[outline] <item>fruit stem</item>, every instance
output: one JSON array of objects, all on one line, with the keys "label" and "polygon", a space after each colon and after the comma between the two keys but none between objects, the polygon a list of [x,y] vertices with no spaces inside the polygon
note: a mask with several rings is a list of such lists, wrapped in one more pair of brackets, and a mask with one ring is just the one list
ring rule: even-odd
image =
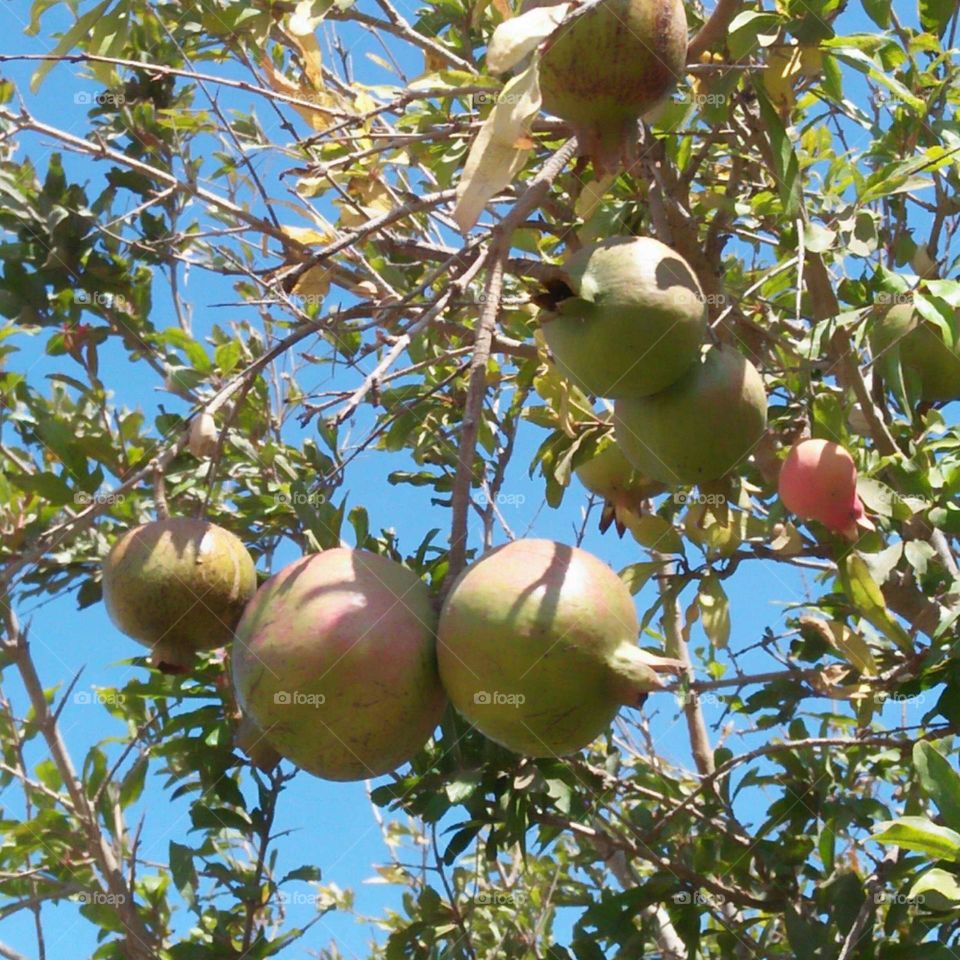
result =
[{"label": "fruit stem", "polygon": [[664,685],[657,674],[656,667],[662,670],[672,670],[675,662],[647,654],[632,642],[626,640],[617,648],[609,659],[608,664],[614,676],[614,693],[620,703],[630,706],[640,706],[646,694],[653,690],[663,689]]}]

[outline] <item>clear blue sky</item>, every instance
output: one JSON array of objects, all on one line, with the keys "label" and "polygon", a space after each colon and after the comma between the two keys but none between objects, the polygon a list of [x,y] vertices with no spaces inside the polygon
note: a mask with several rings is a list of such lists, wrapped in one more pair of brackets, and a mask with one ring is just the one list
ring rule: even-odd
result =
[{"label": "clear blue sky", "polygon": [[[374,875],[371,865],[389,860],[361,784],[330,784],[301,773],[282,798],[275,829],[292,831],[279,842],[279,875],[306,862],[320,866],[326,882],[355,890],[359,911],[376,917],[389,905],[398,909],[401,889],[363,883]],[[79,669],[84,671],[77,690],[121,686],[139,670],[122,662],[143,652],[111,625],[101,604],[78,613],[72,594],[33,609],[27,604],[20,611],[22,619],[31,619],[34,654],[44,685],[65,684]],[[344,488],[352,504],[366,504],[373,529],[394,527],[404,550],[412,551],[428,528],[449,528],[449,512],[429,505],[429,492],[388,485],[385,478],[391,469],[410,466],[403,456],[367,452],[353,465]],[[758,641],[765,626],[782,627],[782,603],[801,601],[809,593],[803,577],[784,565],[748,563],[728,582],[736,647]],[[539,484],[526,478],[527,466],[543,434],[530,428],[519,445],[504,491],[525,500],[502,508],[513,531],[569,541],[587,498],[576,484],[556,512],[543,504]],[[128,814],[132,824],[143,811],[147,818],[140,853],[145,859],[166,862],[168,841],[190,842],[187,802],[171,802],[155,782]],[[179,407],[145,363],[132,368],[123,353],[113,346],[101,354],[101,374],[120,405],[143,408],[149,421],[161,401],[171,410]],[[72,103],[77,67],[57,67],[36,96],[28,95],[28,105],[38,118],[79,135],[86,129],[85,107]],[[79,957],[95,950],[95,931],[70,902],[46,908],[49,956]],[[78,766],[93,742],[124,732],[101,706],[70,702],[63,713],[62,728]],[[345,957],[364,957],[373,928],[358,927],[350,917],[330,914],[285,956],[304,957],[335,939]],[[3,52],[44,52],[54,47],[49,34],[67,21],[59,11],[46,17],[40,38],[22,36],[29,4],[21,0],[0,6]],[[196,335],[241,314],[237,308],[215,309],[209,305],[236,299],[224,281],[193,271],[185,295],[195,306]],[[672,697],[653,697],[646,710],[658,713],[652,728],[662,755],[690,767],[687,733]],[[369,83],[396,82],[365,55],[383,51],[368,32],[344,32],[358,78]],[[598,534],[593,521],[585,545],[617,569],[646,557],[633,541]],[[43,355],[44,337],[16,337],[22,352],[11,361],[37,384],[63,362]],[[1,925],[0,938],[30,956],[34,951],[32,923],[25,912]],[[248,109],[252,100],[268,133],[286,139],[261,101],[229,93],[222,103]],[[70,155],[65,163],[71,180],[89,178],[95,196],[103,169]],[[174,323],[162,280],[157,285],[153,321],[159,325]],[[31,137],[29,152],[42,175],[52,144]],[[842,32],[871,31],[872,26],[859,11],[842,19]],[[258,161],[267,180],[288,164],[267,152]],[[303,923],[313,914],[308,903],[288,905],[290,924]],[[14,65],[6,70],[25,92],[31,68]],[[18,789],[11,785],[2,798],[14,814],[21,812]],[[20,714],[25,703],[12,677],[5,686]],[[233,66],[202,66],[203,70],[239,76]],[[641,612],[654,601],[649,587],[639,598]],[[276,567],[294,557],[292,547],[277,554]],[[398,4],[408,18],[415,18],[414,4]],[[293,421],[288,427],[288,439],[295,439],[300,429]],[[735,751],[745,742],[735,737],[727,744]],[[338,386],[355,382],[352,375],[334,381]],[[43,757],[36,748],[29,759],[36,763]],[[909,707],[919,720],[921,706]],[[92,80],[81,88],[96,91]],[[718,714],[708,703],[708,718]]]}]

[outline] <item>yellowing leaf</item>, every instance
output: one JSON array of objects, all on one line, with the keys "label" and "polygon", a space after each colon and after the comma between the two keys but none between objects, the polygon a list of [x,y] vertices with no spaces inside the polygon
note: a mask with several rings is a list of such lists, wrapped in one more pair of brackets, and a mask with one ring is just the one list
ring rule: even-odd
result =
[{"label": "yellowing leaf", "polygon": [[557,27],[563,19],[570,7],[570,3],[562,3],[555,6],[544,6],[535,8],[515,18],[507,20],[499,25],[494,32],[487,50],[487,66],[492,73],[501,73],[509,70],[540,45]]},{"label": "yellowing leaf", "polygon": [[453,217],[462,232],[467,232],[478,220],[487,202],[510,182],[526,161],[529,150],[516,148],[517,140],[529,134],[529,123],[539,110],[541,101],[538,79],[537,61],[505,86],[472,145],[457,190],[457,202]]},{"label": "yellowing leaf", "polygon": [[709,640],[718,648],[725,648],[729,640],[731,629],[728,598],[719,579],[715,575],[711,574],[701,580],[697,597],[703,628]]}]

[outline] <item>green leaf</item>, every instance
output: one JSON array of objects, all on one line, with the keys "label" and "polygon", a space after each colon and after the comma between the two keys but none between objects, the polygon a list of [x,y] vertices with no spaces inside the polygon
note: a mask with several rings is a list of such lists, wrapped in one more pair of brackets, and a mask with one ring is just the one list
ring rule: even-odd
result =
[{"label": "green leaf", "polygon": [[626,585],[632,594],[637,594],[656,572],[664,566],[664,562],[656,561],[635,563],[619,571],[619,577]]},{"label": "green leaf", "polygon": [[169,845],[169,861],[172,878],[175,886],[189,903],[193,903],[198,883],[198,879],[193,861],[193,849],[172,841]]},{"label": "green leaf", "polygon": [[915,881],[908,893],[909,898],[923,904],[927,909],[940,910],[951,910],[960,905],[960,883],[955,875],[940,868],[931,868]]},{"label": "green leaf", "polygon": [[913,761],[918,773],[920,784],[926,793],[936,804],[947,826],[960,831],[960,775],[943,755],[929,741],[919,741],[913,748]]},{"label": "green leaf", "polygon": [[863,0],[864,9],[868,16],[882,29],[886,30],[890,24],[891,14],[891,6],[892,0]]},{"label": "green leaf", "polygon": [[794,219],[799,209],[801,196],[801,180],[798,160],[791,141],[778,112],[759,85],[755,85],[755,92],[766,132],[770,142],[774,167],[773,172],[776,180],[785,218]]},{"label": "green leaf", "polygon": [[879,824],[880,830],[872,835],[872,839],[879,843],[889,844],[927,854],[933,858],[955,861],[960,860],[960,834],[949,828],[940,826],[923,817],[911,816]]},{"label": "green leaf", "polygon": [[78,19],[63,35],[54,49],[49,51],[51,58],[40,65],[31,78],[30,87],[31,91],[36,93],[45,77],[56,64],[61,56],[73,50],[81,39],[89,35],[111,4],[111,0],[104,0]]},{"label": "green leaf", "polygon": [[924,30],[935,32],[939,37],[943,37],[950,20],[956,8],[956,0],[919,0],[919,7],[920,21]]}]

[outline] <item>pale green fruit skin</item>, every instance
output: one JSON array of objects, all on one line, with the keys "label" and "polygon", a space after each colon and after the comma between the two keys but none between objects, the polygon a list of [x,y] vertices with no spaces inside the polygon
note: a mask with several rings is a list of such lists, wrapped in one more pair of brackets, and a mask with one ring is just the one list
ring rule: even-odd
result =
[{"label": "pale green fruit skin", "polygon": [[541,55],[539,79],[543,105],[548,112],[572,123],[583,153],[591,157],[597,171],[613,171],[636,150],[638,118],[663,100],[684,76],[687,46],[687,22],[682,0],[604,0],[592,10],[555,31],[547,41]]},{"label": "pale green fruit skin", "polygon": [[[466,570],[453,584],[441,612],[438,639],[438,657],[442,681],[455,708],[487,737],[516,752],[533,757],[561,756],[581,749],[607,728],[621,703],[630,701],[607,663],[622,645],[635,650],[639,627],[631,593],[610,568],[588,552],[543,539],[521,539],[491,551]],[[486,692],[492,702],[499,697],[524,698],[520,703],[477,702],[477,696]]]},{"label": "pale green fruit skin", "polygon": [[575,295],[587,305],[561,300],[556,312],[545,312],[541,320],[543,333],[560,371],[588,394],[613,398],[650,395],[672,384],[696,361],[706,330],[705,300],[697,278],[685,260],[665,245],[652,238],[615,237],[576,252],[564,265],[564,278]]},{"label": "pale green fruit skin", "polygon": [[626,458],[616,442],[611,442],[599,451],[594,457],[577,467],[575,473],[580,482],[591,492],[613,502],[626,504],[645,500],[665,491],[665,486],[642,475]]},{"label": "pale green fruit skin", "polygon": [[365,551],[339,548],[302,558],[281,570],[261,587],[239,624],[232,654],[233,683],[240,706],[278,752],[302,768],[322,778],[341,781],[366,779],[390,772],[417,754],[435,729],[446,702],[437,674],[435,636],[437,616],[425,584],[413,572],[386,558]]},{"label": "pale green fruit skin", "polygon": [[229,531],[207,521],[190,518],[169,518],[141,525],[125,533],[114,545],[103,567],[103,596],[110,619],[124,633],[153,650],[155,661],[173,668],[186,667],[193,661],[196,652],[222,646],[233,640],[234,630],[246,605],[256,590],[257,580],[253,560],[241,541]]},{"label": "pale green fruit skin", "polygon": [[944,343],[941,331],[918,315],[910,303],[901,303],[890,308],[872,333],[871,344],[875,357],[879,357],[895,344],[899,345],[900,359],[905,379],[913,372],[920,385],[920,399],[929,402],[960,400],[960,345],[956,344],[951,351]]},{"label": "pale green fruit skin", "polygon": [[766,429],[767,401],[762,378],[754,366],[732,347],[706,347],[701,358],[684,377],[665,390],[651,397],[618,400],[615,405],[615,433],[618,443],[630,462],[647,476],[669,485],[701,483],[718,479],[735,470],[748,457]]}]

